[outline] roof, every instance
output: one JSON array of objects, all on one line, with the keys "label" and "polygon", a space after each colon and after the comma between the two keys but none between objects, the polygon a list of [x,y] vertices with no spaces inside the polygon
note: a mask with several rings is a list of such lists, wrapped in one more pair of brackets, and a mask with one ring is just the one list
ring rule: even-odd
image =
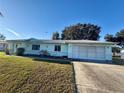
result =
[{"label": "roof", "polygon": [[23,39],[19,40],[7,40],[7,42],[26,42],[35,43],[33,42],[42,43],[57,43],[61,44],[62,43],[66,43],[79,44],[104,44],[113,45],[113,43],[111,42],[95,41],[91,40],[46,40],[32,39]]},{"label": "roof", "polygon": [[0,43],[4,43],[5,45],[6,41],[4,40],[0,40]]}]

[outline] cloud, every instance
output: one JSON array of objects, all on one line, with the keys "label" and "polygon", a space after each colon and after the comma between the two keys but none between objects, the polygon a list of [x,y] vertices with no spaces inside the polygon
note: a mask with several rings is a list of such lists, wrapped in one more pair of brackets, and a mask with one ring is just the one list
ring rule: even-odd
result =
[{"label": "cloud", "polygon": [[7,27],[7,31],[18,37],[21,35],[19,34],[13,30],[8,28]]}]

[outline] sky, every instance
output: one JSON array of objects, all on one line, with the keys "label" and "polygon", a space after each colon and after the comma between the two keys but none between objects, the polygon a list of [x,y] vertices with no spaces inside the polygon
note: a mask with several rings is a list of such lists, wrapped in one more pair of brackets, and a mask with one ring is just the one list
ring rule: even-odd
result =
[{"label": "sky", "polygon": [[122,29],[124,29],[124,9],[123,4],[124,6],[124,0],[0,0],[0,10],[3,14],[5,16],[0,18],[0,33],[4,34],[6,37],[6,39],[26,39],[30,38],[45,39],[51,39],[52,33],[57,31],[61,33],[62,30],[66,27],[74,24],[81,23],[90,23],[95,24],[101,27],[101,31],[100,36],[101,36],[100,40],[103,41],[104,39],[104,35],[107,34],[114,34]]}]

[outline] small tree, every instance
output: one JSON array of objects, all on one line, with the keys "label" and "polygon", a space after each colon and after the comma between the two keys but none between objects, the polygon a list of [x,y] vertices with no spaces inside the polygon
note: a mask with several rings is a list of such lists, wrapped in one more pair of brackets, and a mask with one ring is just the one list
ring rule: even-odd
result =
[{"label": "small tree", "polygon": [[54,32],[52,35],[52,40],[59,40],[60,39],[59,34],[58,32]]},{"label": "small tree", "polygon": [[2,34],[0,34],[0,40],[5,40],[7,38]]}]

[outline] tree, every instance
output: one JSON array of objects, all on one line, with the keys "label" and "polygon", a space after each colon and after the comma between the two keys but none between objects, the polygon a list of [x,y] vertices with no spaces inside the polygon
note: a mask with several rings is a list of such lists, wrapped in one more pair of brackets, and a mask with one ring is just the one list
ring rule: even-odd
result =
[{"label": "tree", "polygon": [[106,34],[104,38],[106,41],[110,41],[110,42],[114,41],[114,36],[109,34]]},{"label": "tree", "polygon": [[7,38],[2,34],[0,34],[0,40],[5,40]]},{"label": "tree", "polygon": [[104,39],[109,42],[117,42],[117,45],[121,45],[119,46],[124,47],[124,29],[120,30],[122,31],[116,33],[115,36],[107,34],[106,34]]},{"label": "tree", "polygon": [[117,32],[115,36],[118,37],[123,37],[124,39],[124,29],[123,29],[119,32]]},{"label": "tree", "polygon": [[52,35],[52,40],[59,40],[60,39],[59,34],[58,32],[54,32]]},{"label": "tree", "polygon": [[78,24],[67,27],[65,27],[65,28],[62,32],[61,36],[62,38],[60,39],[65,40],[83,40],[81,39],[88,40],[98,40],[100,38],[99,33],[102,31],[100,29],[102,28],[98,26],[93,24],[82,24],[78,23]]}]

